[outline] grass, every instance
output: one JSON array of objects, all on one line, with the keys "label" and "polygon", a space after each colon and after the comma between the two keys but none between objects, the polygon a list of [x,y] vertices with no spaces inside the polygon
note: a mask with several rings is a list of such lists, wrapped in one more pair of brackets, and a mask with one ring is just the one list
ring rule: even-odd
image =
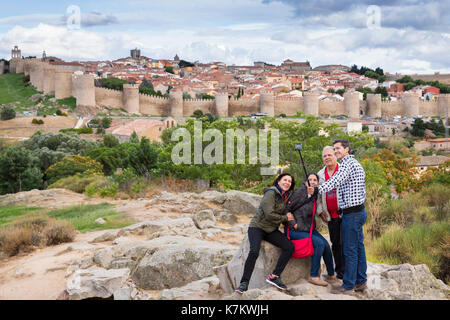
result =
[{"label": "grass", "polygon": [[[117,212],[112,204],[105,203],[93,205],[78,205],[60,209],[45,212],[43,208],[19,206],[6,206],[0,207],[0,228],[8,228],[18,221],[31,217],[49,217],[58,220],[64,220],[71,224],[74,228],[83,233],[89,231],[124,227],[134,223],[135,221],[121,213]],[[97,218],[102,218],[107,222],[103,225],[95,223]]]},{"label": "grass", "polygon": [[[36,248],[60,244],[61,243],[73,241],[76,235],[75,229],[81,232],[125,227],[135,222],[134,220],[115,210],[113,205],[106,203],[94,205],[79,205],[61,209],[46,212],[43,208],[19,206],[6,206],[0,207],[0,255],[13,256],[23,252],[31,252]],[[104,224],[99,224],[94,221],[101,217],[107,222]]]},{"label": "grass", "polygon": [[[36,91],[32,85],[25,86],[22,80],[23,73],[19,74],[10,74],[0,75],[0,105],[16,102],[21,102],[13,108],[18,112],[28,111],[30,107],[35,105],[39,102],[33,102],[28,99],[33,95],[41,92]],[[47,100],[41,102],[43,106],[38,111],[38,115],[51,115],[55,114],[57,109],[52,102],[48,101],[48,99],[54,98],[54,95],[46,95]],[[72,112],[76,106],[76,99],[73,97],[56,100],[56,104],[66,106]]]},{"label": "grass", "polygon": [[[51,211],[47,213],[52,218],[65,220],[72,224],[77,230],[83,233],[89,231],[106,229],[121,228],[134,223],[135,221],[121,213],[120,213],[115,210],[113,205],[106,203],[100,203],[102,204],[90,205],[79,205],[61,209]],[[103,225],[95,223],[97,218],[102,218],[107,222]]]},{"label": "grass", "polygon": [[7,225],[14,221],[31,213],[34,213],[40,210],[42,210],[42,208],[35,207],[17,206],[7,206],[3,207],[0,207],[0,227],[4,226],[2,225]]},{"label": "grass", "polygon": [[21,104],[17,107],[29,107],[35,104],[28,99],[33,95],[39,93],[31,86],[24,86],[22,79],[23,73],[19,74],[8,74],[0,75],[0,104],[6,104],[18,101]]},{"label": "grass", "polygon": [[369,242],[366,252],[378,262],[394,265],[405,263],[415,264],[426,264],[434,275],[448,283],[450,279],[449,260],[448,247],[450,244],[450,222],[437,222],[429,225],[419,224],[415,224],[407,228],[403,228],[397,225],[390,226],[382,236]]}]

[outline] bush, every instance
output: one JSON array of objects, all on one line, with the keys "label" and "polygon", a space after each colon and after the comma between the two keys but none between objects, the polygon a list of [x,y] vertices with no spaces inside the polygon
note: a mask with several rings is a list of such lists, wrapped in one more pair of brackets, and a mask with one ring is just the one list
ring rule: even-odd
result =
[{"label": "bush", "polygon": [[32,120],[32,124],[36,124],[39,125],[44,124],[44,121],[41,119],[37,119],[33,118]]},{"label": "bush", "polygon": [[60,221],[44,216],[35,216],[22,219],[7,227],[0,229],[0,250],[8,256],[13,256],[21,252],[26,252],[31,251],[35,247],[49,246],[72,241],[76,235],[74,227],[65,221]]},{"label": "bush", "polygon": [[48,189],[58,188],[62,188],[70,190],[74,192],[80,193],[84,193],[87,186],[92,183],[99,179],[100,175],[93,175],[85,176],[78,174],[63,178],[58,180],[52,184],[48,186]]},{"label": "bush", "polygon": [[427,264],[433,274],[443,280],[448,282],[450,279],[449,260],[448,249],[450,245],[450,224],[446,222],[432,224],[428,226],[420,224],[415,224],[408,228],[403,228],[397,225],[393,225],[379,238],[373,241],[370,245],[370,251],[382,259],[385,263],[392,264],[400,264],[404,263],[417,264]]},{"label": "bush", "polygon": [[68,128],[64,129],[60,129],[59,132],[64,133],[68,133],[73,132],[79,134],[93,134],[93,129],[91,128]]},{"label": "bush", "polygon": [[72,176],[78,173],[88,175],[98,174],[102,174],[103,167],[102,164],[88,157],[83,156],[79,155],[75,155],[70,157],[67,157],[51,166],[45,171],[49,184],[52,184],[58,180],[67,177]]},{"label": "bush", "polygon": [[10,106],[5,106],[1,108],[0,113],[0,119],[3,120],[8,120],[12,119],[16,117],[16,113],[14,109]]},{"label": "bush", "polygon": [[112,198],[116,196],[119,190],[119,184],[112,179],[107,177],[101,177],[103,178],[98,179],[90,184],[85,188],[85,194],[90,197],[95,196],[93,195],[98,195],[101,197],[110,197]]}]

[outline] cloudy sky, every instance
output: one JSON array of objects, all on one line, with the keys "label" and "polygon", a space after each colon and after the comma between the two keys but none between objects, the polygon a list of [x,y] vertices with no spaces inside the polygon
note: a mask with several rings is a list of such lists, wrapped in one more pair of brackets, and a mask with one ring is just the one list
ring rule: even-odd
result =
[{"label": "cloudy sky", "polygon": [[11,47],[19,45],[23,56],[36,55],[40,58],[44,49],[48,55],[68,60],[105,60],[129,56],[129,50],[137,46],[143,55],[153,58],[172,58],[176,53],[184,60],[205,62],[216,61],[239,65],[252,65],[254,61],[263,61],[278,65],[288,58],[297,61],[309,61],[313,67],[325,64],[362,65],[373,68],[380,67],[390,73],[428,73],[433,72],[450,73],[450,0],[433,1],[417,0],[362,0],[358,1],[340,0],[224,0],[220,2],[209,0],[142,0],[120,1],[113,0],[79,1],[22,0],[18,1],[2,1],[0,12],[0,58],[10,58]]}]

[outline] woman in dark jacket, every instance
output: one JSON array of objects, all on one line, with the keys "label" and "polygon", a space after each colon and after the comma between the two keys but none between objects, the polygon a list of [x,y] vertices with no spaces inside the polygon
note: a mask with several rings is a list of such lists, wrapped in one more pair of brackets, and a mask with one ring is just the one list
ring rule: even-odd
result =
[{"label": "woman in dark jacket", "polygon": [[[308,281],[313,284],[323,286],[328,286],[327,282],[320,279],[319,273],[321,257],[323,256],[328,272],[327,280],[331,282],[337,281],[337,278],[334,273],[333,259],[331,249],[326,239],[316,230],[315,221],[313,221],[313,209],[314,207],[317,213],[317,207],[319,203],[317,200],[317,195],[315,196],[308,195],[305,184],[302,187],[294,191],[288,202],[285,211],[294,215],[294,220],[289,221],[289,235],[291,240],[296,240],[310,237],[310,231],[311,223],[313,223],[313,231],[311,237],[314,249],[314,254],[312,257],[310,275]],[[307,179],[311,186],[318,186],[319,177],[314,173],[309,173]],[[285,232],[287,232],[287,225],[285,228]]]},{"label": "woman in dark jacket", "polygon": [[284,212],[286,202],[295,186],[295,182],[293,176],[288,173],[283,173],[276,178],[272,186],[265,189],[264,194],[258,209],[254,216],[250,222],[248,230],[248,237],[250,244],[250,251],[245,263],[243,275],[239,286],[235,291],[241,294],[248,289],[248,285],[257,259],[258,258],[262,240],[264,240],[282,249],[282,251],[274,271],[266,280],[269,283],[282,290],[288,289],[281,281],[280,276],[292,255],[294,250],[294,246],[290,240],[281,232],[278,229],[281,223],[286,224],[290,218],[293,220],[293,215],[289,213],[285,215]]}]

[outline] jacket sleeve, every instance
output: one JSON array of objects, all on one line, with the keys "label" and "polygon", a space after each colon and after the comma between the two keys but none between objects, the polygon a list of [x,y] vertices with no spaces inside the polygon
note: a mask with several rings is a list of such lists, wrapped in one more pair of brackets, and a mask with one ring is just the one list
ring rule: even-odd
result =
[{"label": "jacket sleeve", "polygon": [[309,199],[307,195],[306,188],[302,187],[294,191],[293,196],[292,194],[291,200],[288,204],[285,209],[285,213],[291,212],[292,213],[305,204]]},{"label": "jacket sleeve", "polygon": [[315,188],[318,188],[318,193],[320,194],[331,191],[332,190],[339,187],[349,176],[350,175],[350,171],[351,163],[347,162],[348,163],[342,164],[340,165],[337,171],[329,180]]},{"label": "jacket sleeve", "polygon": [[262,198],[260,206],[264,214],[265,219],[270,222],[276,224],[287,223],[288,221],[287,217],[286,215],[275,212],[275,196],[276,196],[274,191],[267,191]]}]

